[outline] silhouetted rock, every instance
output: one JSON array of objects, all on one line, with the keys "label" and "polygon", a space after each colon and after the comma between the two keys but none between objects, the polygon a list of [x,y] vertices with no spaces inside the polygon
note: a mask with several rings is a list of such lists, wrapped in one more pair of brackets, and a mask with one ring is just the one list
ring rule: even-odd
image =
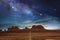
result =
[{"label": "silhouetted rock", "polygon": [[44,31],[45,30],[43,26],[41,25],[33,25],[31,29],[31,31],[36,32]]},{"label": "silhouetted rock", "polygon": [[0,34],[1,33],[4,31],[0,30]]},{"label": "silhouetted rock", "polygon": [[0,33],[7,33],[5,32],[10,33],[22,33],[33,32],[60,32],[60,30],[49,30],[43,29],[45,28],[41,25],[33,25],[31,29],[27,27],[26,27],[23,29],[19,29],[19,27],[17,26],[12,26],[10,29],[9,27],[7,31],[4,31],[0,30]]},{"label": "silhouetted rock", "polygon": [[33,25],[31,29],[33,29],[36,30],[34,29],[39,30],[45,30],[43,26],[41,25]]},{"label": "silhouetted rock", "polygon": [[24,32],[30,32],[28,31],[32,30],[27,27],[26,26],[24,30],[26,31]]},{"label": "silhouetted rock", "polygon": [[9,27],[7,32],[19,32],[21,30],[17,27],[19,26],[12,26],[10,29]]}]

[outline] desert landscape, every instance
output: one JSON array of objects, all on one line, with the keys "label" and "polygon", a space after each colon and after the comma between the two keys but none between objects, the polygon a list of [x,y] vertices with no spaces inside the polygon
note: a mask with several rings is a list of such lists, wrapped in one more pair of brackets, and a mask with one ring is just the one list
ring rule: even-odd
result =
[{"label": "desert landscape", "polygon": [[36,25],[38,26],[35,25],[34,24],[30,30],[27,26],[25,29],[20,29],[16,26],[12,26],[12,28],[8,28],[7,32],[6,30],[4,31],[0,30],[0,40],[60,40],[60,30],[49,30],[43,29],[45,28],[41,25]]}]

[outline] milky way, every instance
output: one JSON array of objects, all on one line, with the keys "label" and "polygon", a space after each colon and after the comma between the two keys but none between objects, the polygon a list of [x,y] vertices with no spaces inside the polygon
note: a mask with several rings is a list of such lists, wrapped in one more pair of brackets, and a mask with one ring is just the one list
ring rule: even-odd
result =
[{"label": "milky way", "polygon": [[[31,26],[34,25],[34,24],[37,25],[38,24],[38,25],[40,24],[43,25],[46,29],[60,29],[59,25],[60,26],[60,19],[59,19],[59,13],[57,11],[58,8],[55,7],[59,7],[56,4],[54,6],[51,5],[51,3],[48,3],[49,1],[47,2],[48,4],[45,3],[47,0],[44,2],[44,0],[43,1],[39,1],[39,2],[37,0],[34,1],[34,0],[2,0],[0,1],[0,23],[2,25],[2,24],[5,24],[8,25],[8,26],[2,26],[2,27],[0,27],[0,30],[2,28],[2,29],[5,29],[8,28],[8,26],[10,27],[11,25],[17,25],[17,26],[21,26],[23,29],[25,26]],[[50,1],[50,2],[54,2],[53,4],[55,3],[55,1]],[[56,12],[57,12],[57,15]],[[9,24],[9,25],[8,24]]]}]

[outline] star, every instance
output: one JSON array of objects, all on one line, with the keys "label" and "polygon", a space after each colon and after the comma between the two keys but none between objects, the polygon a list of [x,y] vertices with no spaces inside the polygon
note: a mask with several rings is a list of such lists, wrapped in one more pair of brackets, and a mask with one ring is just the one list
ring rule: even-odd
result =
[{"label": "star", "polygon": [[16,7],[12,6],[13,11],[18,11],[18,9]]},{"label": "star", "polygon": [[41,16],[44,14],[40,13],[40,17]]},{"label": "star", "polygon": [[56,11],[56,9],[52,9],[55,11]]}]

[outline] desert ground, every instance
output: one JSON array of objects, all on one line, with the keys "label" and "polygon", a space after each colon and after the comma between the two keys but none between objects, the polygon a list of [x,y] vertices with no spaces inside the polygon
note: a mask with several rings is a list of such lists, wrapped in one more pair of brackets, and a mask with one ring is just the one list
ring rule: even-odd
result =
[{"label": "desert ground", "polygon": [[[8,34],[4,36],[0,36],[0,40],[60,40],[60,33],[48,33],[50,32],[46,33],[41,33],[43,32],[39,33],[34,33],[28,32],[30,33],[8,33]],[[12,35],[13,35],[13,36],[12,37]]]}]

